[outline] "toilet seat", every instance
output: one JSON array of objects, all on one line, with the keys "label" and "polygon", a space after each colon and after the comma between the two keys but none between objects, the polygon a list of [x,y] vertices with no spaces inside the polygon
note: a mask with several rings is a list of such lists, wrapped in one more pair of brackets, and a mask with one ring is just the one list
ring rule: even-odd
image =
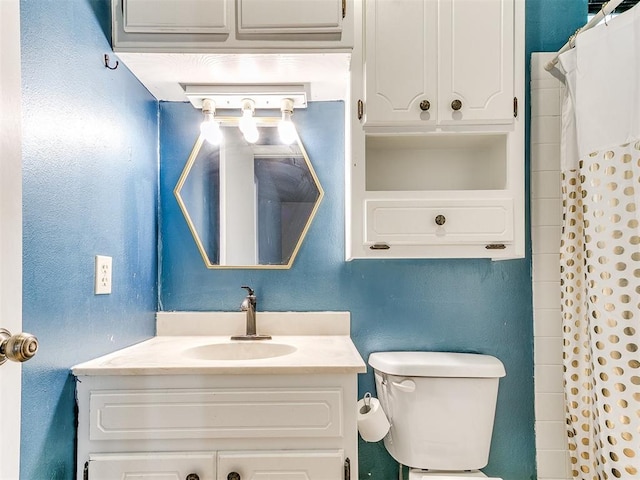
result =
[{"label": "toilet seat", "polygon": [[503,480],[497,477],[488,477],[478,470],[470,471],[462,471],[458,472],[450,471],[440,471],[430,470],[410,469],[408,480],[468,480],[472,478],[480,478],[488,480]]}]

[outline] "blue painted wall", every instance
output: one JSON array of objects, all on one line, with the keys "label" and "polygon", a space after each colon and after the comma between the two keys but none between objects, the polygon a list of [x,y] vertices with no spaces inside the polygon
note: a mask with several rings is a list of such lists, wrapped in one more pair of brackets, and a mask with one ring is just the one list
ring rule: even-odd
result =
[{"label": "blue painted wall", "polygon": [[[450,349],[491,353],[504,360],[509,375],[502,381],[491,460],[486,472],[512,480],[535,479],[534,466],[530,259],[496,263],[468,260],[434,261],[343,261],[344,249],[342,103],[313,104],[307,112],[295,112],[299,130],[326,191],[325,200],[291,271],[206,271],[172,197],[172,189],[194,141],[199,115],[187,104],[160,104],[161,142],[158,138],[158,104],[122,66],[113,73],[102,66],[102,55],[109,52],[109,0],[22,0],[23,95],[24,113],[24,329],[36,333],[42,342],[40,354],[24,366],[21,479],[29,480],[74,478],[74,387],[68,372],[72,365],[153,335],[157,296],[156,209],[158,198],[158,144],[161,152],[161,300],[163,310],[236,310],[243,296],[238,285],[249,282],[258,290],[261,310],[351,310],[353,338],[365,359],[370,351],[397,349]],[[556,50],[585,19],[586,0],[527,0],[527,51]],[[381,444],[361,444],[361,478],[386,480],[397,477],[396,467]],[[114,293],[109,296],[93,296],[93,257],[96,253],[114,256]],[[360,393],[374,388],[370,372],[360,377]]]},{"label": "blue painted wall", "polygon": [[[154,335],[154,316],[157,306],[157,259],[158,137],[157,102],[124,67],[111,72],[102,65],[103,53],[109,53],[109,0],[22,0],[21,6],[24,143],[23,147],[24,329],[37,335],[41,345],[39,353],[23,367],[23,390],[21,478],[25,480],[68,479],[74,478],[75,422],[74,384],[68,371],[72,365]],[[113,257],[113,294],[101,296],[93,295],[94,257],[97,253]]]}]

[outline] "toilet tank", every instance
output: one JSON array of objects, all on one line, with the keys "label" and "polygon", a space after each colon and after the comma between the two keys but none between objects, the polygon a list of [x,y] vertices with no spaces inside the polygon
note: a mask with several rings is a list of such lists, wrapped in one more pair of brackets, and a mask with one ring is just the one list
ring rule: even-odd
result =
[{"label": "toilet tank", "polygon": [[497,358],[487,355],[443,352],[377,352],[370,355],[368,362],[374,370],[377,394],[381,404],[390,421],[391,427],[384,440],[385,447],[399,463],[415,468],[441,470],[475,470],[487,465],[494,420],[499,378],[505,376],[504,366]]}]

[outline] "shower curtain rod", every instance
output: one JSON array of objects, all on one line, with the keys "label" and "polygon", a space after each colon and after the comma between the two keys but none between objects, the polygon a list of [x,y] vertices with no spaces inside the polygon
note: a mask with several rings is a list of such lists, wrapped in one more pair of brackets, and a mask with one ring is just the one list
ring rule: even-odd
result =
[{"label": "shower curtain rod", "polygon": [[600,11],[592,17],[587,24],[577,30],[557,53],[552,60],[546,63],[545,70],[550,71],[555,67],[558,62],[558,56],[573,47],[575,43],[575,39],[577,35],[595,26],[604,18],[616,9],[624,0],[611,0],[603,5]]}]

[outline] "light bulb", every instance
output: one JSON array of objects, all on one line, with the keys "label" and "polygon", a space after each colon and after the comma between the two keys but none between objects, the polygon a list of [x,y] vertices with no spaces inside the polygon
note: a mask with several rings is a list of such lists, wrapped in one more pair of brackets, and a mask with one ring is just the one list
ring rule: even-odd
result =
[{"label": "light bulb", "polygon": [[238,125],[240,130],[243,134],[246,141],[250,143],[255,143],[259,137],[259,132],[257,128],[256,122],[253,116],[254,112],[254,102],[249,99],[243,100],[242,115]]},{"label": "light bulb", "polygon": [[281,109],[282,115],[281,119],[278,123],[278,129],[281,141],[286,144],[290,144],[294,142],[297,136],[295,127],[291,120],[294,104],[293,100],[288,98],[283,98],[281,104]]},{"label": "light bulb", "polygon": [[295,127],[293,123],[290,119],[286,119],[282,118],[278,123],[278,130],[280,137],[281,141],[286,144],[291,144],[295,141],[297,136]]},{"label": "light bulb", "polygon": [[243,133],[245,140],[249,143],[255,143],[258,141],[259,137],[259,132],[256,125],[254,123],[251,129],[251,127],[246,129]]},{"label": "light bulb", "polygon": [[205,140],[214,145],[219,145],[222,140],[222,132],[220,128],[219,123],[215,121],[213,114],[205,114],[205,120],[201,123],[200,127],[200,131]]}]

